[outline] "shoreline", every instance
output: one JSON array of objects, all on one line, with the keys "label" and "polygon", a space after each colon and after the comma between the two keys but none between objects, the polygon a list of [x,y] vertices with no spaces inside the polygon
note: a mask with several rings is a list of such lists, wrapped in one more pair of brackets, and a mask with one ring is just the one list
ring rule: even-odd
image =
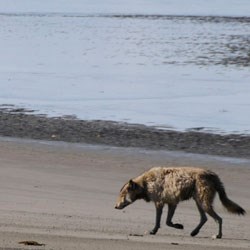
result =
[{"label": "shoreline", "polygon": [[228,134],[224,135],[192,131],[184,132],[180,132],[172,130],[165,130],[138,124],[133,124],[110,121],[98,120],[88,121],[75,119],[72,117],[61,117],[51,118],[44,116],[31,114],[27,114],[22,110],[7,111],[0,110],[0,136],[43,140],[56,141],[61,141],[75,143],[81,143],[101,145],[106,145],[120,147],[133,147],[157,150],[180,151],[191,153],[214,155],[241,158],[250,158],[249,152],[250,150],[250,135]]},{"label": "shoreline", "polygon": [[241,158],[250,158],[249,152],[250,148],[250,135],[232,134],[228,134],[224,135],[192,131],[184,132],[180,132],[172,130],[165,130],[138,124],[133,124],[110,121],[98,120],[88,121],[75,119],[72,117],[60,117],[52,118],[44,116],[31,114],[27,114],[22,110],[7,111],[0,110],[0,136],[43,140],[56,141],[61,141],[75,143],[81,143],[101,145],[106,145],[120,147],[133,147],[157,150],[180,151],[191,153],[214,155]]}]

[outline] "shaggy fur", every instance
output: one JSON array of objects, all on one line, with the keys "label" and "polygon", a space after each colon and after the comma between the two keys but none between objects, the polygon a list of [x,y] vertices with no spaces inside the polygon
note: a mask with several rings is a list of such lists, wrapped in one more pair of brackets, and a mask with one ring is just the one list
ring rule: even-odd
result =
[{"label": "shaggy fur", "polygon": [[207,220],[206,213],[212,217],[219,225],[218,234],[214,237],[221,238],[222,236],[222,218],[213,210],[213,202],[216,192],[218,192],[220,200],[229,212],[241,215],[245,215],[245,210],[228,198],[223,185],[218,176],[213,172],[208,170],[196,168],[177,168],[155,167],[126,183],[121,190],[115,206],[116,209],[122,209],[139,199],[143,199],[148,202],[152,200],[155,204],[156,210],[156,218],[155,227],[149,232],[155,235],[160,227],[160,222],[163,208],[165,204],[168,204],[168,212],[166,224],[171,227],[179,229],[183,229],[183,224],[174,224],[172,220],[175,210],[179,202],[192,198],[194,199],[200,214],[200,222],[195,229],[191,232],[191,236],[196,236]]}]

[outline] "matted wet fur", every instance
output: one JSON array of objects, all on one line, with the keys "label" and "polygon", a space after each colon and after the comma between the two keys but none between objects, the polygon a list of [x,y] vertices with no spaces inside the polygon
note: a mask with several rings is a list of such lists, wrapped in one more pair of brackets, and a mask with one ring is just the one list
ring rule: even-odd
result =
[{"label": "matted wet fur", "polygon": [[229,212],[240,215],[245,215],[245,210],[228,198],[223,184],[219,178],[218,175],[211,171],[199,168],[193,168],[183,167],[177,168],[155,167],[137,177],[132,179],[123,186],[121,190],[115,206],[116,209],[122,209],[139,199],[143,199],[148,202],[152,200],[155,204],[156,210],[156,216],[155,227],[149,232],[155,235],[160,227],[160,222],[163,208],[165,204],[168,204],[168,211],[166,223],[168,226],[183,230],[183,224],[174,224],[172,220],[175,210],[179,202],[193,198],[196,203],[200,216],[200,222],[195,229],[191,232],[191,236],[196,236],[207,220],[206,213],[212,217],[218,223],[219,227],[218,234],[214,236],[221,239],[222,235],[222,218],[213,210],[213,202],[216,192],[218,192],[220,200]]}]

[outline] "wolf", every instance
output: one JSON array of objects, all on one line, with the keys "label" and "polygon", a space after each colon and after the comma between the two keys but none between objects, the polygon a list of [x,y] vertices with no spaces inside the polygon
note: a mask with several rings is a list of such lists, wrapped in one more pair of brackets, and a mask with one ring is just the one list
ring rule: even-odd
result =
[{"label": "wolf", "polygon": [[167,167],[155,167],[134,178],[129,180],[121,189],[115,205],[115,209],[122,209],[131,204],[137,200],[142,199],[148,202],[152,201],[155,205],[156,211],[155,227],[150,231],[150,234],[156,234],[159,228],[164,205],[167,204],[168,208],[167,218],[166,222],[167,226],[179,229],[183,229],[183,224],[173,223],[172,219],[179,202],[193,198],[200,214],[200,221],[196,228],[191,232],[191,236],[197,235],[202,227],[206,223],[207,219],[206,214],[210,215],[219,225],[218,234],[212,237],[217,238],[222,238],[222,218],[213,210],[213,203],[216,193],[217,192],[222,203],[229,212],[240,215],[245,215],[245,210],[237,204],[228,198],[223,184],[217,174],[209,170],[200,168],[184,167],[169,168]]}]

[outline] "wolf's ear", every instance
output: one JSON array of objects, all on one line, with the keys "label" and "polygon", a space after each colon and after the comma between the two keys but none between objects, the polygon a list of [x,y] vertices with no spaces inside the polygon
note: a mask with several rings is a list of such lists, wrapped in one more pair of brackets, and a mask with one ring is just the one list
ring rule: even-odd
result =
[{"label": "wolf's ear", "polygon": [[136,190],[138,185],[137,186],[137,182],[136,184],[132,179],[129,181],[129,188],[132,190]]}]

